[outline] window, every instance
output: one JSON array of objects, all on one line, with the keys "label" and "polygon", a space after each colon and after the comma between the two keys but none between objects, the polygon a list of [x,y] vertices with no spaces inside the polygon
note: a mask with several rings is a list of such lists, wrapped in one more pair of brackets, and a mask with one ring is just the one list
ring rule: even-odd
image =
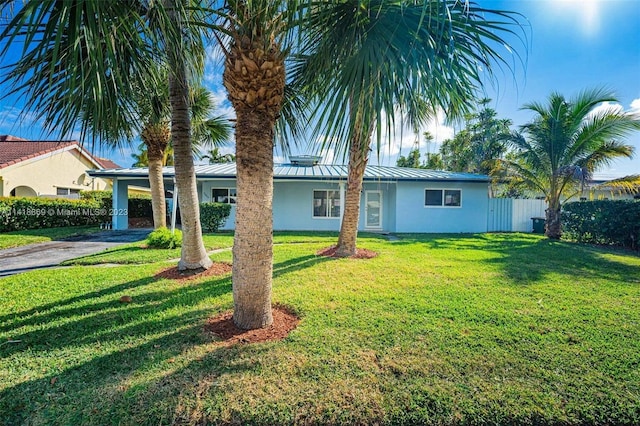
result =
[{"label": "window", "polygon": [[75,195],[80,193],[80,190],[78,189],[66,188],[57,187],[59,188],[56,188],[56,195],[63,195],[61,196],[70,195]]},{"label": "window", "polygon": [[236,188],[212,188],[212,202],[232,204],[236,204],[236,196],[237,198]]},{"label": "window", "polygon": [[340,195],[339,191],[331,190],[313,190],[313,218],[338,218],[340,215]]},{"label": "window", "polygon": [[461,207],[461,190],[433,189],[425,189],[425,206],[430,207]]}]

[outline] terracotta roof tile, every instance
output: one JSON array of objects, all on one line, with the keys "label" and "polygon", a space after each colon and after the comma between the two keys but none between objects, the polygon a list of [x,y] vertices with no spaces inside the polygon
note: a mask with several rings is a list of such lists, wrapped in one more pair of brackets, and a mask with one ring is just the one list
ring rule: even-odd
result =
[{"label": "terracotta roof tile", "polygon": [[109,159],[97,157],[93,158],[101,165],[103,169],[118,169],[122,168],[121,166]]},{"label": "terracotta roof tile", "polygon": [[[0,135],[0,169],[42,155],[75,145],[80,149],[82,148],[77,141],[32,141],[10,135]],[[87,150],[82,151],[103,169],[118,169],[122,167],[109,159],[94,157]]]},{"label": "terracotta roof tile", "polygon": [[10,140],[12,141],[0,140],[0,169],[47,153],[49,153],[78,143],[70,141],[28,141],[24,140],[20,141]]}]

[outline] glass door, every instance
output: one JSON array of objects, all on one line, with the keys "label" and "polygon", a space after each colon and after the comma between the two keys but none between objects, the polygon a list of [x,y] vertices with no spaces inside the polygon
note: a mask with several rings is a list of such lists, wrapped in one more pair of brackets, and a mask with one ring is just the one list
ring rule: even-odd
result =
[{"label": "glass door", "polygon": [[382,228],[382,191],[365,191],[365,228],[378,229]]}]

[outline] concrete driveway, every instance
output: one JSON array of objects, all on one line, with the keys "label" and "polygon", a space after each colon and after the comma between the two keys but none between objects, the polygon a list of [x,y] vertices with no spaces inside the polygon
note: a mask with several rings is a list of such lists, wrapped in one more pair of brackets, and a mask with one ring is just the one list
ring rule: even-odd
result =
[{"label": "concrete driveway", "polygon": [[0,277],[7,276],[36,269],[49,268],[57,266],[63,261],[100,252],[106,249],[132,242],[142,241],[152,229],[132,229],[119,231],[110,230],[82,236],[73,237],[63,240],[32,244],[15,248],[0,250]]}]

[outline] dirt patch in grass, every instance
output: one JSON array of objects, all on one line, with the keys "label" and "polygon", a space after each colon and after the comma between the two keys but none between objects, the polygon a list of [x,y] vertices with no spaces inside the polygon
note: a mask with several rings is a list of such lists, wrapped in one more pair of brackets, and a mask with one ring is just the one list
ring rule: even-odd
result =
[{"label": "dirt patch in grass", "polygon": [[225,343],[230,345],[238,343],[255,343],[269,341],[276,341],[284,339],[290,332],[298,326],[299,319],[291,310],[284,306],[280,305],[275,305],[272,310],[273,322],[270,326],[261,329],[249,330],[244,330],[237,327],[233,321],[233,313],[229,311],[208,319],[204,331],[212,333],[222,339]]},{"label": "dirt patch in grass", "polygon": [[[366,249],[358,248],[357,247],[355,256],[351,256],[348,258],[359,259],[369,259],[377,257],[378,253],[374,251]],[[337,250],[337,246],[333,246],[317,251],[315,255],[328,257],[339,258],[336,254]]]},{"label": "dirt patch in grass", "polygon": [[184,281],[192,280],[204,277],[223,275],[232,272],[232,265],[222,262],[214,262],[212,266],[208,269],[202,269],[179,271],[176,266],[165,269],[156,274],[154,278],[175,280]]}]

